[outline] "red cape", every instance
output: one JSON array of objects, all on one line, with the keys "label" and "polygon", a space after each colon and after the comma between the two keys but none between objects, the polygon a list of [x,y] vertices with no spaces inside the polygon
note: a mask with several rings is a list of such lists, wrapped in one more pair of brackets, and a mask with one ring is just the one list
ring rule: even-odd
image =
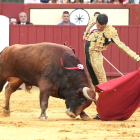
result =
[{"label": "red cape", "polygon": [[100,92],[99,95],[99,97],[97,103],[97,111],[99,115],[101,120],[125,120],[129,118],[135,111],[139,106],[140,108],[140,70],[136,70],[136,71],[130,73],[124,76],[114,79],[102,84],[95,86],[95,90]]}]

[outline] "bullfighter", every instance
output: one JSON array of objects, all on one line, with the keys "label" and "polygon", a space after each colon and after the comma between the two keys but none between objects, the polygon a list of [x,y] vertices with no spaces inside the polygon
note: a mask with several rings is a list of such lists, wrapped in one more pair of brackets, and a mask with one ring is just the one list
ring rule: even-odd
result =
[{"label": "bullfighter", "polygon": [[[101,14],[96,17],[95,15],[91,20],[90,20],[83,37],[84,40],[86,40],[85,47],[86,65],[94,86],[103,83],[107,81],[107,80],[105,72],[103,65],[103,57],[101,51],[106,50],[110,43],[112,42],[114,43],[123,51],[137,62],[140,60],[140,59],[139,55],[138,55],[122,42],[120,40],[118,36],[117,31],[115,28],[110,25],[106,24],[108,23],[108,16],[105,14]],[[93,118],[96,119],[100,119],[97,113],[97,116]]]}]

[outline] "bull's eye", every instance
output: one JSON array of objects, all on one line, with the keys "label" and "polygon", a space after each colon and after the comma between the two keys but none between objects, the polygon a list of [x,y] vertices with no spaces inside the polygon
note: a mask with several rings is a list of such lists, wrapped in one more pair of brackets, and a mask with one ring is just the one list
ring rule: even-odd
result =
[{"label": "bull's eye", "polygon": [[79,99],[81,100],[81,104],[83,104],[87,101],[83,98]]}]

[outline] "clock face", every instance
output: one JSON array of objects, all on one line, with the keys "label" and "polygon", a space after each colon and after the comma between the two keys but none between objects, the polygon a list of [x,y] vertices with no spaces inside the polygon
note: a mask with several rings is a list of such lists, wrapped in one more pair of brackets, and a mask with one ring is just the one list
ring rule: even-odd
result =
[{"label": "clock face", "polygon": [[89,21],[90,18],[88,12],[85,10],[81,9],[77,9],[73,11],[72,11],[70,15],[70,22],[71,22],[77,25],[87,25]]}]

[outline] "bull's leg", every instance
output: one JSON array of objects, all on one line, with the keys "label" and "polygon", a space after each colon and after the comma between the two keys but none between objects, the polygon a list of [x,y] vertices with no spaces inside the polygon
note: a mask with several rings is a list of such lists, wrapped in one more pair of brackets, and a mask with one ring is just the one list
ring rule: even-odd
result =
[{"label": "bull's leg", "polygon": [[41,114],[39,118],[41,119],[39,120],[46,120],[47,119],[48,121],[48,117],[46,115],[46,110],[48,107],[48,101],[49,97],[51,94],[51,90],[49,89],[52,89],[52,83],[48,80],[46,78],[45,76],[45,80],[43,77],[38,84],[39,85],[40,93],[40,102]]},{"label": "bull's leg", "polygon": [[81,118],[85,121],[92,119],[83,111],[82,112],[80,115]]},{"label": "bull's leg", "polygon": [[3,107],[4,111],[3,109],[4,116],[10,116],[9,101],[12,93],[17,90],[19,86],[23,83],[19,78],[14,77],[10,77],[8,80],[9,83],[8,84],[5,88],[5,106]]},{"label": "bull's leg", "polygon": [[41,91],[40,94],[40,103],[41,111],[40,120],[44,120],[47,119],[48,121],[48,117],[46,115],[46,110],[48,107],[48,101],[50,93],[49,92],[51,91]]}]

